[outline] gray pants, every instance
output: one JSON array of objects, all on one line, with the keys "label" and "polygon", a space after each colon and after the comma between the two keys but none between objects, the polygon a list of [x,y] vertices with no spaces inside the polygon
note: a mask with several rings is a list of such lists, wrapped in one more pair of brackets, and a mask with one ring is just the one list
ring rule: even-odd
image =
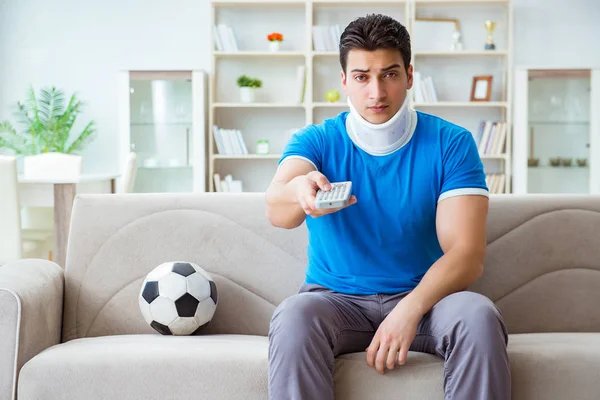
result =
[{"label": "gray pants", "polygon": [[[269,334],[269,399],[274,400],[334,400],[333,373],[335,357],[340,354],[365,351],[382,321],[406,294],[356,296],[337,293],[317,285],[304,285],[299,293],[283,301],[276,310],[272,319]],[[453,294],[441,300],[422,318],[410,350],[438,355],[445,359],[444,380],[445,399],[458,400],[501,400],[510,399],[511,393],[510,367],[506,349],[508,337],[501,314],[492,301],[482,295],[465,291]]]}]

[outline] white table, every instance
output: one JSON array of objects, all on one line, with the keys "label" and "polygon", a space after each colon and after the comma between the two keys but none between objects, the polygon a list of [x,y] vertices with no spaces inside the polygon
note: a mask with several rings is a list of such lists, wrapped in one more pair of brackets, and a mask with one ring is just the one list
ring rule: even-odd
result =
[{"label": "white table", "polygon": [[[20,186],[40,185],[52,185],[53,189],[53,197],[55,245],[53,261],[64,268],[66,259],[66,251],[68,240],[68,236],[74,199],[77,193],[77,185],[83,184],[107,182],[110,183],[110,193],[116,193],[116,179],[121,175],[117,174],[83,174],[75,179],[51,179],[45,178],[41,179],[27,178],[19,175],[19,182]],[[22,199],[22,205],[27,205],[28,201]],[[40,205],[36,200],[36,205]]]}]

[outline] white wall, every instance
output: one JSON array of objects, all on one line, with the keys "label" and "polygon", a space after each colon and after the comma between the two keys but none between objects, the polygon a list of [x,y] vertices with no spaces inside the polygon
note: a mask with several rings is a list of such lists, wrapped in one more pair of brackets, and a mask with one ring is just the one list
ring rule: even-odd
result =
[{"label": "white wall", "polygon": [[85,161],[84,169],[89,172],[113,172],[118,166],[117,82],[117,72],[121,69],[206,69],[210,64],[209,50],[206,38],[209,33],[209,4],[207,0],[114,0],[92,1],[70,0],[0,0],[0,44],[3,67],[0,71],[0,120],[12,118],[10,107],[18,100],[22,99],[29,83],[36,88],[53,85],[64,89],[69,96],[75,90],[88,105],[81,117],[81,124],[92,119],[98,124],[98,138],[84,153]]},{"label": "white wall", "polygon": [[514,58],[514,65],[542,65],[567,67],[574,66],[600,66],[600,26],[597,22],[600,18],[600,1],[596,0],[514,0],[514,41],[515,45]]},{"label": "white wall", "polygon": [[[99,136],[84,154],[86,171],[93,172],[113,171],[118,164],[117,133],[116,76],[118,69],[210,69],[208,34],[209,30],[209,0],[115,0],[93,1],[69,0],[0,0],[0,120],[11,117],[9,106],[22,97],[29,84],[36,86],[56,85],[66,90],[69,95],[76,89],[89,105],[83,114],[81,123],[94,119],[98,124]],[[515,65],[528,64],[558,66],[600,65],[600,25],[594,24],[600,17],[600,0],[515,0]]]}]

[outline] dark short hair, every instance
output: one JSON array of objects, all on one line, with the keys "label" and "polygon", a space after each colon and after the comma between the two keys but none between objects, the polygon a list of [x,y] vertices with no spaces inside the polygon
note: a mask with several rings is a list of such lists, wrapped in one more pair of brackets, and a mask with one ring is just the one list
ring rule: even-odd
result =
[{"label": "dark short hair", "polygon": [[339,50],[340,62],[343,71],[346,72],[347,59],[349,51],[354,49],[359,50],[374,51],[380,49],[397,49],[400,53],[404,63],[404,67],[408,70],[411,58],[411,47],[410,36],[405,26],[391,17],[380,14],[370,14],[366,16],[358,18],[351,22],[345,29],[340,38]]}]

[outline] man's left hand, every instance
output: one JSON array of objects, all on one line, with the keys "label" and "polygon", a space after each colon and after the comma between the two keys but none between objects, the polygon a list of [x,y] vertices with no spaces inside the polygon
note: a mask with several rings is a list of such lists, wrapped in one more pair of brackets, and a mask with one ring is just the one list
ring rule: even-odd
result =
[{"label": "man's left hand", "polygon": [[423,315],[417,312],[410,305],[406,298],[399,302],[396,306],[384,320],[376,331],[371,343],[367,349],[367,364],[371,367],[375,367],[380,374],[384,374],[384,368],[393,369],[397,363],[402,366],[406,361],[408,351],[416,335],[418,325]]}]

